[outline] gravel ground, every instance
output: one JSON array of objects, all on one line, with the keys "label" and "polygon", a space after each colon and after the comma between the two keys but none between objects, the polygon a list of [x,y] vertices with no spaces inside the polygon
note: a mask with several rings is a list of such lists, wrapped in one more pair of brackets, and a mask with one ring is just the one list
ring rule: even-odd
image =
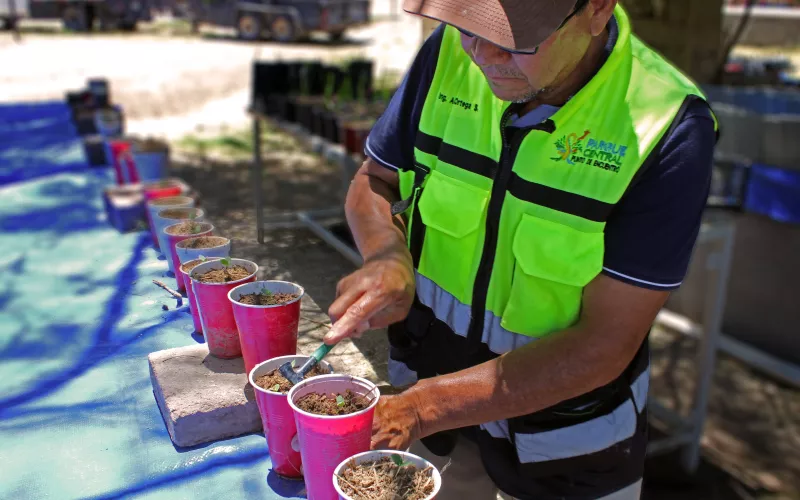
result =
[{"label": "gravel ground", "polygon": [[378,0],[373,3],[373,15],[378,21],[368,26],[348,31],[343,42],[332,45],[320,37],[307,43],[287,45],[265,42],[244,42],[236,40],[232,31],[205,28],[200,36],[169,36],[170,29],[159,29],[164,25],[144,26],[141,34],[97,34],[89,36],[62,33],[54,23],[35,23],[23,32],[23,41],[17,44],[7,32],[0,34],[0,101],[11,102],[62,99],[66,90],[83,86],[87,78],[104,77],[109,80],[114,101],[122,105],[126,115],[128,132],[177,139],[189,133],[213,135],[224,128],[241,128],[247,124],[246,108],[249,102],[252,60],[322,59],[333,62],[361,56],[375,60],[378,79],[384,75],[398,77],[410,63],[420,43],[421,22],[405,14],[394,20],[389,19],[390,0]]}]

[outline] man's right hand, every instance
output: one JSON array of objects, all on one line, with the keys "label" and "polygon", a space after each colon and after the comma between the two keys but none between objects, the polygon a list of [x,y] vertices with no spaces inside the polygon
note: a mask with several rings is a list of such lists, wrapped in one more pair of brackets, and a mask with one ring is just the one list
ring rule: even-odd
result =
[{"label": "man's right hand", "polygon": [[404,245],[395,245],[373,256],[365,262],[362,268],[339,281],[337,288],[337,298],[328,310],[334,326],[324,338],[324,343],[332,345],[347,337],[358,337],[367,330],[383,328],[402,320],[407,316],[413,301],[415,292],[414,268],[410,253]]}]

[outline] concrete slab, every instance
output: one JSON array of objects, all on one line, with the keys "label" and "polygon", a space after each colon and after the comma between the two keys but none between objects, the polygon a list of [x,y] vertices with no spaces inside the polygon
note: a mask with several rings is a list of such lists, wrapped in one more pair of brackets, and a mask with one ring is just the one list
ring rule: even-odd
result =
[{"label": "concrete slab", "polygon": [[[262,426],[252,387],[248,383],[242,358],[222,360],[209,355],[206,343],[154,352],[148,356],[151,380],[156,400],[172,440],[177,446],[186,447],[260,431]],[[310,355],[320,344],[327,329],[323,325],[330,320],[307,294],[301,304],[301,319],[299,327],[298,352]],[[379,379],[371,366],[352,342],[347,340],[336,347],[326,358],[333,366],[335,371],[344,372],[374,380]]]},{"label": "concrete slab", "polygon": [[261,423],[252,388],[248,384],[242,358],[223,360],[210,355],[206,343],[156,352],[149,355],[150,374],[156,400],[173,442],[178,446],[186,447],[259,431]]}]

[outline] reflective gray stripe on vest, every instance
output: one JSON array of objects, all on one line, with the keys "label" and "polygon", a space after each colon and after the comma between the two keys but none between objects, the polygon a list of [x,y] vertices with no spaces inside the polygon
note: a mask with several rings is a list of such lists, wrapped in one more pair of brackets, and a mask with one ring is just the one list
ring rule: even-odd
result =
[{"label": "reflective gray stripe on vest", "polygon": [[[461,302],[451,294],[426,277],[416,272],[416,288],[418,300],[432,310],[437,319],[447,324],[453,332],[466,338],[471,316],[471,307]],[[485,314],[482,342],[486,344],[493,353],[502,354],[523,346],[537,339],[535,338],[511,332],[501,326],[501,318],[486,309]]]},{"label": "reflective gray stripe on vest", "polygon": [[[645,407],[649,381],[649,367],[636,380],[631,387],[636,403],[636,407],[629,399],[607,415],[575,425],[558,429],[531,434],[516,434],[515,439],[518,458],[521,463],[532,463],[571,458],[601,451],[632,437],[637,430],[637,414],[635,408],[641,413]],[[508,425],[506,421],[481,425],[481,427],[495,437],[508,437]],[[501,434],[505,431],[505,436]]]}]

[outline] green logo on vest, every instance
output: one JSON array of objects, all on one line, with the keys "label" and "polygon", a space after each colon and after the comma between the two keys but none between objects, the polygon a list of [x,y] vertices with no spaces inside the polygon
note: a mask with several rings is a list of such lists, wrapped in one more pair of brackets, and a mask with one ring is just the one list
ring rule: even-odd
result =
[{"label": "green logo on vest", "polygon": [[557,156],[550,159],[557,162],[565,161],[569,165],[584,164],[613,172],[618,172],[627,151],[627,146],[619,145],[614,143],[590,138],[584,146],[584,141],[591,134],[588,129],[579,137],[576,132],[563,137],[555,142]]}]

